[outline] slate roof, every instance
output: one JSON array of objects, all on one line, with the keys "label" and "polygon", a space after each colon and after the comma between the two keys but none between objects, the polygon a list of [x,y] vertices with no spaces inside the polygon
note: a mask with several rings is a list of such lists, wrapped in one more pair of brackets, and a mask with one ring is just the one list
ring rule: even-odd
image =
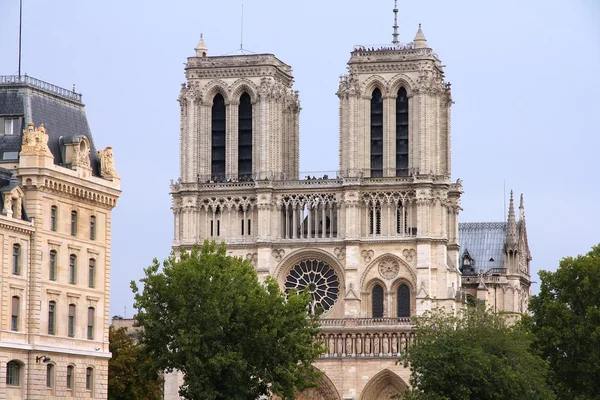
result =
[{"label": "slate roof", "polygon": [[20,151],[22,142],[22,132],[29,122],[33,122],[37,126],[43,123],[49,136],[48,146],[54,157],[54,164],[66,166],[63,154],[64,144],[71,143],[75,137],[85,135],[90,142],[90,160],[94,176],[100,176],[100,168],[98,156],[87,120],[83,103],[79,102],[80,95],[38,80],[30,79],[23,81],[6,83],[0,79],[0,116],[23,116],[24,120],[18,135],[0,135],[0,151]]},{"label": "slate roof", "polygon": [[459,223],[459,243],[461,246],[461,252],[459,258],[460,261],[465,251],[468,251],[474,262],[475,269],[478,273],[481,268],[485,274],[491,268],[504,268],[504,245],[506,237],[506,222],[469,222],[467,223]]}]

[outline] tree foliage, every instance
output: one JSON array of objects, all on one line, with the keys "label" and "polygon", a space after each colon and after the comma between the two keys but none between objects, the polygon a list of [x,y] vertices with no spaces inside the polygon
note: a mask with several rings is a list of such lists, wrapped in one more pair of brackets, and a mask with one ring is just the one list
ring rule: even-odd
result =
[{"label": "tree foliage", "polygon": [[551,383],[560,399],[600,399],[600,245],[596,245],[588,254],[574,258],[570,257],[562,259],[556,272],[540,271],[541,284],[539,294],[531,298],[530,305],[531,317],[526,320],[535,335],[534,347],[549,362]]},{"label": "tree foliage", "polygon": [[150,359],[146,355],[141,345],[137,343],[131,333],[125,328],[115,329],[112,325],[109,329],[109,348],[112,354],[112,358],[109,362],[108,379],[108,400],[162,400],[162,379],[157,375],[157,370]]},{"label": "tree foliage", "polygon": [[285,399],[294,399],[295,393],[315,384],[320,373],[310,365],[325,350],[314,338],[318,331],[318,315],[309,315],[307,311],[311,299],[308,293],[290,293],[286,296],[273,279],[268,278],[261,284],[253,267],[249,262],[236,257],[227,256],[225,246],[205,242],[201,249],[194,248],[190,254],[182,253],[179,261],[173,255],[164,262],[161,270],[157,259],[145,272],[142,291],[132,282],[139,325],[144,329],[140,339],[159,367],[166,371],[179,370],[184,373],[184,383],[180,389],[180,395],[189,400],[254,399],[272,392]]},{"label": "tree foliage", "polygon": [[417,340],[401,358],[405,366],[411,369],[410,383],[412,390],[405,394],[405,399],[428,400],[506,399],[543,400],[553,399],[553,395],[546,383],[547,365],[543,360],[530,352],[531,334],[519,325],[508,324],[504,317],[482,308],[467,307],[458,316],[448,314],[438,308],[416,319],[415,326]]}]

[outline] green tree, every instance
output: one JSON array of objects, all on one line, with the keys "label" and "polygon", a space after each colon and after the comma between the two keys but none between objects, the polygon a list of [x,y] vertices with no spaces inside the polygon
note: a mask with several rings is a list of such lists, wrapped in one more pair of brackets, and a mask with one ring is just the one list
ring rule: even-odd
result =
[{"label": "green tree", "polygon": [[412,390],[405,394],[405,399],[424,400],[471,400],[488,399],[507,400],[552,399],[553,395],[546,383],[547,363],[530,352],[531,334],[520,325],[508,324],[504,317],[479,307],[467,307],[458,316],[448,314],[438,308],[416,319],[415,326],[417,340],[401,358],[405,366],[411,369],[410,383]]},{"label": "green tree", "polygon": [[574,258],[570,257],[562,259],[556,272],[540,271],[541,284],[539,294],[531,298],[530,305],[531,317],[526,319],[535,336],[534,348],[539,351],[542,357],[548,360],[550,368],[550,381],[559,398],[583,400],[592,399],[600,399],[600,245],[596,245],[588,254]]},{"label": "green tree", "polygon": [[236,257],[227,256],[225,246],[205,242],[200,251],[196,247],[190,254],[182,253],[179,261],[173,255],[164,262],[161,270],[157,260],[145,270],[142,291],[132,282],[139,325],[143,328],[140,339],[161,370],[170,371],[176,368],[184,373],[184,383],[180,389],[180,395],[187,399],[202,400],[251,400],[272,392],[285,399],[294,399],[296,392],[315,385],[320,373],[310,365],[325,350],[314,338],[318,331],[318,315],[309,315],[307,311],[311,298],[309,293],[282,293],[275,281],[269,277],[261,285],[254,268],[249,262]]},{"label": "green tree", "polygon": [[112,358],[109,362],[108,381],[108,400],[162,400],[162,380],[157,373],[157,369],[146,355],[142,346],[138,344],[132,334],[125,328],[115,329],[112,325],[109,329],[109,348],[112,354]]}]

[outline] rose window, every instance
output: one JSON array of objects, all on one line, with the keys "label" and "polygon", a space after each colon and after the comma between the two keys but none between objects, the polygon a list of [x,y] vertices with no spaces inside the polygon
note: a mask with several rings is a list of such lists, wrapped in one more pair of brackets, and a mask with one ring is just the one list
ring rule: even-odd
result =
[{"label": "rose window", "polygon": [[338,277],[334,270],[326,263],[320,260],[304,260],[295,265],[290,271],[286,279],[285,284],[286,292],[292,289],[296,289],[301,292],[307,287],[313,299],[311,307],[311,313],[318,307],[322,307],[324,311],[328,311],[334,304],[338,298],[339,290],[339,282]]}]

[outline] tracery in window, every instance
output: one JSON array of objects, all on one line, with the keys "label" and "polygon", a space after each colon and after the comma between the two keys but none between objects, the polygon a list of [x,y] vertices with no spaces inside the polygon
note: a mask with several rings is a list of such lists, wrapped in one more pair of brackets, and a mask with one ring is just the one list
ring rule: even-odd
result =
[{"label": "tracery in window", "polygon": [[368,210],[369,214],[369,234],[381,234],[381,203],[378,201],[376,201],[375,204],[371,203]]},{"label": "tracery in window", "polygon": [[304,260],[295,265],[290,271],[286,279],[285,285],[286,291],[293,289],[301,291],[307,288],[313,299],[310,312],[314,312],[319,307],[326,311],[330,310],[337,300],[339,295],[339,279],[333,268],[324,261],[316,259]]},{"label": "tracery in window", "polygon": [[383,176],[383,100],[381,92],[377,87],[372,94],[370,110],[371,119],[370,124],[370,159],[371,177],[379,177]]},{"label": "tracery in window", "polygon": [[408,132],[409,122],[409,108],[407,92],[405,88],[401,87],[397,93],[396,104],[396,176],[408,176],[408,171],[409,139]]}]

